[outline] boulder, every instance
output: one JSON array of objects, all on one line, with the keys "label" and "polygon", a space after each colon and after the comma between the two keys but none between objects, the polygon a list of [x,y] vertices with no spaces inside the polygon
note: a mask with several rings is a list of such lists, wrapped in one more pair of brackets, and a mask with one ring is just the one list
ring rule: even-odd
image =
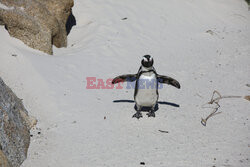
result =
[{"label": "boulder", "polygon": [[67,35],[66,24],[69,17],[72,13],[72,8],[74,4],[74,0],[10,0],[0,0],[0,24],[5,26],[11,36],[19,39],[29,46],[49,54],[53,54],[52,45],[54,45],[59,48],[67,46]]},{"label": "boulder", "polygon": [[30,134],[29,129],[36,124],[36,120],[28,116],[28,112],[24,107],[21,99],[18,98],[6,84],[5,84],[0,77],[0,161],[0,167],[4,166],[16,167],[20,166],[27,156],[27,153],[30,141]]},{"label": "boulder", "polygon": [[8,161],[6,157],[3,153],[1,149],[0,150],[0,167],[10,167]]}]

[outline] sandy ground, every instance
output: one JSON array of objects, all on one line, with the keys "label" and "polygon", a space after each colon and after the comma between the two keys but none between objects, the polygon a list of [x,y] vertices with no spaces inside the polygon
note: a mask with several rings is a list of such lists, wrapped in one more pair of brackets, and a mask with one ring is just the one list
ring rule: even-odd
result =
[{"label": "sandy ground", "polygon": [[[213,110],[201,108],[202,104],[209,101],[214,90],[218,90],[223,95],[237,95],[241,96],[250,95],[250,79],[250,13],[246,4],[243,0],[159,0],[155,1],[149,0],[103,0],[76,0],[73,10],[77,23],[68,36],[69,40],[68,47],[59,49],[54,48],[54,55],[50,56],[27,47],[20,41],[9,36],[4,27],[0,27],[0,48],[1,52],[0,61],[0,75],[5,81],[23,101],[30,114],[38,119],[38,125],[31,131],[32,137],[27,160],[23,163],[22,167],[62,167],[103,166],[138,167],[142,161],[148,167],[213,167],[245,167],[250,165],[250,102],[242,98],[221,100],[219,109],[222,113],[209,119],[206,128],[200,124],[201,117],[207,116]],[[183,88],[179,90],[166,84],[160,91],[160,101],[177,105],[160,104],[155,118],[149,118],[143,112],[143,118],[138,120],[133,118],[134,110],[134,103],[124,102],[114,103],[113,100],[133,100],[133,90],[129,89],[94,90],[86,89],[87,84],[86,77],[94,77],[105,80],[126,73],[136,73],[140,65],[141,57],[146,54],[150,54],[154,57],[156,70],[160,74],[171,76],[178,80]],[[169,131],[163,134],[158,130]]]}]

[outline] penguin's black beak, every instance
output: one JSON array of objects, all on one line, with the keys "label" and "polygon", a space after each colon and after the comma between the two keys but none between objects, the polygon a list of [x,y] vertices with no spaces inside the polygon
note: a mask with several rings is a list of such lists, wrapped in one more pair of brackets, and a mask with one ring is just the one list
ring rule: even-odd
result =
[{"label": "penguin's black beak", "polygon": [[147,59],[149,61],[151,57],[150,55],[144,55],[143,57]]}]

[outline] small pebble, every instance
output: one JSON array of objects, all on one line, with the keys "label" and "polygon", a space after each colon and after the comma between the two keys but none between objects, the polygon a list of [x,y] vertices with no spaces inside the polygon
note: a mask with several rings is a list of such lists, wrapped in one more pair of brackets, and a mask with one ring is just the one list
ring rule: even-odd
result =
[{"label": "small pebble", "polygon": [[212,35],[214,35],[214,32],[211,30],[207,30],[206,33],[208,33]]}]

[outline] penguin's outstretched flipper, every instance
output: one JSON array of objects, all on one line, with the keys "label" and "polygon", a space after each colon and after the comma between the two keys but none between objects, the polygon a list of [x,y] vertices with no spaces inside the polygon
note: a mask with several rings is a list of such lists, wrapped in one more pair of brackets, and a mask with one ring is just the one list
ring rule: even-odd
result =
[{"label": "penguin's outstretched flipper", "polygon": [[121,82],[132,82],[136,80],[137,78],[137,74],[124,74],[126,75],[121,75],[116,77],[112,80],[112,84],[115,84]]},{"label": "penguin's outstretched flipper", "polygon": [[163,83],[171,85],[179,89],[180,89],[181,86],[180,85],[178,81],[170,77],[161,75],[158,75],[157,78],[159,83]]}]

